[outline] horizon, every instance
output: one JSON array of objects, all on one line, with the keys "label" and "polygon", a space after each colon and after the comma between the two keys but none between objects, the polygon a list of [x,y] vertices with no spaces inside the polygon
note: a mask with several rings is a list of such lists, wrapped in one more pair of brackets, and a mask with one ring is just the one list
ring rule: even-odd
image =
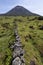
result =
[{"label": "horizon", "polygon": [[13,0],[14,1],[10,0],[9,1],[7,0],[3,0],[5,1],[1,0],[0,3],[0,14],[3,14],[7,12],[13,8],[19,5],[20,6],[22,6],[33,13],[35,13],[43,16],[43,8],[42,10],[43,1],[41,0],[42,1],[38,0],[37,2],[37,0],[33,1],[35,0],[30,1],[32,0],[21,0],[19,1],[15,0],[17,1]]}]

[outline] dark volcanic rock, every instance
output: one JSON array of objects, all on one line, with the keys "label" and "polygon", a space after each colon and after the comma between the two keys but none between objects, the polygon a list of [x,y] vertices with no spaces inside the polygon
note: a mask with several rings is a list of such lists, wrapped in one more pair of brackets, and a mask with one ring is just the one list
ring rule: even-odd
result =
[{"label": "dark volcanic rock", "polygon": [[30,65],[36,65],[35,62],[36,61],[31,60],[30,63]]}]

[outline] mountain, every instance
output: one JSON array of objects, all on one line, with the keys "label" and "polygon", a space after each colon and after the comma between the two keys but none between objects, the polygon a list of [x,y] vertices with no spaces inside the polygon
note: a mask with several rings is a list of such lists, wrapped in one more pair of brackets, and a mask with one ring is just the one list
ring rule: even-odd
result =
[{"label": "mountain", "polygon": [[38,15],[31,12],[25,8],[21,6],[17,6],[15,7],[11,10],[9,11],[5,14],[2,15],[14,16],[25,16],[34,15]]}]

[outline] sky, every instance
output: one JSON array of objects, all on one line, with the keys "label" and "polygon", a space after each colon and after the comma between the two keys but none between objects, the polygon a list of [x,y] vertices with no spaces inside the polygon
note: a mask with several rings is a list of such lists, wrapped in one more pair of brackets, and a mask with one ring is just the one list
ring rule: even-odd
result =
[{"label": "sky", "polygon": [[13,8],[18,5],[21,6],[22,6],[34,13],[35,13],[39,14],[43,16],[43,0],[0,0],[0,14],[5,13],[12,9]]}]

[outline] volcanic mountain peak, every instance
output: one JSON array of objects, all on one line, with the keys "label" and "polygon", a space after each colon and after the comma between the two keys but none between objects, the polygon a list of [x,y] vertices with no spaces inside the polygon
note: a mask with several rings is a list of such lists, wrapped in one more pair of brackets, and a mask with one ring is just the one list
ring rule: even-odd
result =
[{"label": "volcanic mountain peak", "polygon": [[17,8],[22,8],[24,7],[17,5],[19,6],[14,7]]},{"label": "volcanic mountain peak", "polygon": [[31,12],[22,6],[17,6],[15,7],[9,11],[5,14],[3,15],[12,16],[27,16],[34,15],[38,15]]}]

